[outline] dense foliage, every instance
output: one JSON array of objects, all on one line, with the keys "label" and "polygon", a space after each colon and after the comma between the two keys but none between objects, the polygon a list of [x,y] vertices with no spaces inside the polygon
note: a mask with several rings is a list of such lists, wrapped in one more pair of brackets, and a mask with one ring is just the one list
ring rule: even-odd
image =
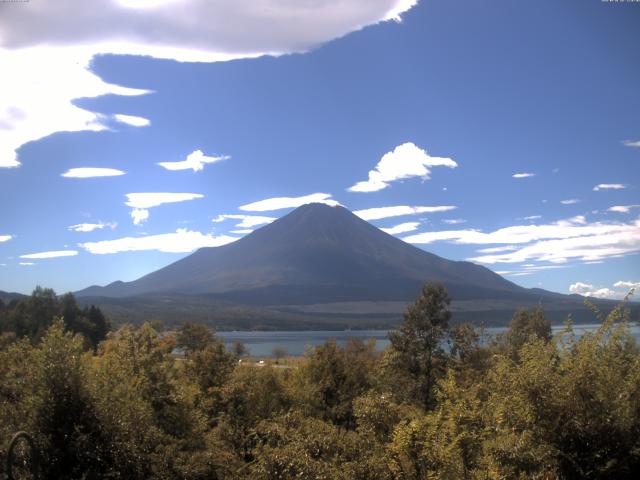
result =
[{"label": "dense foliage", "polygon": [[0,333],[4,336],[5,340],[13,336],[20,338],[27,337],[36,343],[42,337],[57,318],[61,318],[66,329],[72,332],[82,334],[85,341],[95,348],[105,338],[110,328],[110,323],[99,308],[95,306],[80,308],[73,294],[68,293],[58,298],[53,290],[37,287],[29,298],[13,300],[6,305],[0,299]]},{"label": "dense foliage", "polygon": [[372,343],[352,341],[344,348],[331,341],[309,352],[304,358],[259,364],[245,359],[242,347],[227,348],[208,329],[188,322],[176,334],[161,332],[150,323],[137,328],[126,326],[110,334],[93,350],[92,330],[72,327],[90,315],[77,310],[73,322],[65,316],[65,299],[52,299],[40,289],[24,306],[2,307],[2,327],[21,317],[12,335],[4,335],[0,351],[0,454],[4,455],[12,432],[25,429],[34,436],[42,457],[45,478],[180,479],[510,479],[638,478],[640,471],[640,349],[629,332],[629,316],[623,305],[609,314],[596,332],[577,338],[568,320],[565,330],[553,338],[542,308],[516,312],[508,332],[492,340],[471,325],[449,326],[448,293],[439,285],[426,285],[418,301],[406,311],[403,327],[391,335],[391,346],[379,354]]}]

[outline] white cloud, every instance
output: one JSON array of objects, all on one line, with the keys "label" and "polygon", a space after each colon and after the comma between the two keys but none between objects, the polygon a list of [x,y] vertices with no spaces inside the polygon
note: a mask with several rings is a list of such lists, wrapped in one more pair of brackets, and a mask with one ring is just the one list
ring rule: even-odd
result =
[{"label": "white cloud", "polygon": [[78,251],[74,250],[63,250],[61,251],[48,251],[36,253],[21,255],[20,254],[20,258],[27,259],[46,259],[64,257],[74,256],[78,255]]},{"label": "white cloud", "polygon": [[117,176],[124,175],[125,172],[117,169],[109,168],[103,168],[84,167],[80,168],[73,168],[60,175],[69,178],[85,178],[102,177]]},{"label": "white cloud", "polygon": [[512,175],[512,177],[518,179],[523,178],[527,178],[536,176],[536,174],[534,173],[530,173],[526,172],[524,173],[516,173]]},{"label": "white cloud", "polygon": [[[34,1],[21,3],[19,8],[3,8],[0,18],[0,70],[3,74],[3,87],[0,95],[0,157],[0,167],[18,167],[17,149],[24,144],[60,131],[106,130],[105,117],[73,105],[72,99],[94,97],[107,94],[140,95],[149,91],[118,87],[104,82],[87,68],[94,55],[107,53],[141,55],[185,61],[217,61],[305,51],[330,40],[370,25],[389,20],[400,20],[400,15],[415,5],[418,0],[343,0],[338,3],[328,0],[297,2],[282,0],[265,0],[253,2],[231,2],[227,0],[96,0],[89,2],[78,0],[57,0],[54,6],[49,2]],[[41,88],[45,78],[47,88]]]},{"label": "white cloud", "polygon": [[520,218],[523,220],[531,221],[540,219],[543,217],[540,215],[529,215],[531,216],[527,216]]},{"label": "white cloud", "polygon": [[315,193],[309,195],[298,197],[277,197],[266,199],[248,204],[239,207],[240,210],[247,211],[256,211],[260,212],[265,211],[271,211],[290,208],[295,208],[310,203],[323,203],[332,206],[337,206],[340,204],[336,201],[331,199],[331,195],[323,193]]},{"label": "white cloud", "polygon": [[520,266],[521,270],[496,271],[499,275],[506,276],[520,276],[531,275],[545,270],[549,270],[562,268],[566,268],[566,265],[543,265],[525,264]]},{"label": "white cloud", "polygon": [[519,273],[515,271],[503,270],[497,270],[499,271],[495,271],[495,273],[502,276],[507,276],[516,275]]},{"label": "white cloud", "polygon": [[593,191],[607,190],[611,189],[615,190],[624,189],[626,188],[626,185],[622,184],[599,184],[593,187]]},{"label": "white cloud", "polygon": [[624,213],[629,213],[631,209],[638,208],[640,208],[640,205],[619,205],[617,206],[613,206],[607,209],[607,211],[611,212]]},{"label": "white cloud", "polygon": [[505,246],[494,247],[479,249],[478,252],[481,253],[497,253],[504,252],[513,251],[518,249],[518,247],[513,245],[507,245]]},{"label": "white cloud", "polygon": [[116,121],[132,126],[137,127],[142,127],[149,126],[151,123],[149,119],[143,117],[121,114],[116,114],[113,116]]},{"label": "white cloud", "polygon": [[187,201],[195,199],[203,198],[203,194],[191,193],[178,193],[156,192],[146,192],[142,193],[132,193],[126,194],[127,200],[126,205],[133,208],[146,209],[158,206],[163,204]]},{"label": "white cloud", "polygon": [[419,177],[425,180],[429,179],[431,171],[428,167],[441,166],[445,166],[451,168],[457,167],[457,163],[450,158],[440,157],[433,157],[427,154],[425,150],[418,147],[414,144],[409,142],[398,146],[391,152],[385,153],[374,169],[369,172],[368,176],[368,180],[358,182],[354,185],[348,188],[348,191],[355,192],[369,192],[378,191],[388,187],[391,182],[405,179],[413,177]]},{"label": "white cloud", "polygon": [[112,230],[117,227],[117,223],[113,222],[99,222],[97,223],[85,223],[73,225],[68,227],[68,230],[71,231],[86,233],[105,228],[111,228]]},{"label": "white cloud", "polygon": [[626,140],[622,142],[625,146],[632,147],[640,147],[640,140],[636,141],[628,140]]},{"label": "white cloud", "polygon": [[345,0],[338,3],[328,0],[308,2],[277,0],[265,0],[258,2],[229,2],[225,0],[137,0],[94,0],[90,5],[80,0],[58,0],[55,8],[48,8],[40,2],[20,8],[3,11],[2,28],[4,45],[13,49],[42,44],[63,46],[77,44],[111,47],[117,45],[127,46],[133,54],[142,54],[185,61],[210,61],[224,54],[231,56],[247,55],[265,52],[300,52],[368,25],[387,20],[400,20],[400,15],[415,5],[417,0]]},{"label": "white cloud", "polygon": [[606,231],[613,231],[618,228],[620,224],[598,224],[586,225],[586,219],[582,216],[578,216],[549,224],[535,225],[518,225],[499,229],[493,232],[487,233],[474,229],[442,231],[434,231],[417,234],[404,239],[411,243],[431,243],[435,241],[451,239],[460,244],[518,244],[527,243],[538,240],[553,238],[570,238],[600,232],[604,225]]},{"label": "white cloud", "polygon": [[637,290],[640,289],[640,282],[626,281],[619,281],[613,284],[615,288],[620,288],[628,290],[633,289]]},{"label": "white cloud", "polygon": [[534,271],[532,272],[547,270],[563,268],[566,268],[566,265],[542,265],[526,264],[521,266],[528,271]]},{"label": "white cloud", "polygon": [[132,220],[134,225],[139,225],[148,220],[149,216],[149,210],[145,209],[140,209],[134,208],[130,213]]},{"label": "white cloud", "polygon": [[[640,252],[640,218],[631,223],[601,222],[588,223],[584,217],[579,216],[549,224],[537,225],[523,225],[508,227],[487,233],[476,230],[433,231],[416,234],[403,238],[404,241],[417,244],[426,244],[438,241],[449,241],[459,244],[507,244],[503,254],[498,246],[491,250],[483,249],[481,253],[490,254],[474,257],[469,260],[484,263],[516,263],[530,261],[546,261],[556,263],[566,262],[570,259],[580,259],[584,261],[597,261],[604,258]],[[514,248],[518,243],[524,246]]]},{"label": "white cloud", "polygon": [[8,241],[12,239],[14,237],[11,235],[0,235],[0,243]]},{"label": "white cloud", "polygon": [[452,206],[391,206],[387,207],[380,207],[354,211],[353,213],[363,219],[368,221],[399,216],[411,215],[425,213],[435,213],[449,211],[456,209],[458,207]]},{"label": "white cloud", "polygon": [[249,215],[229,214],[223,214],[211,220],[215,223],[221,222],[227,219],[231,219],[242,220],[234,226],[238,227],[245,228],[250,228],[259,225],[267,224],[272,222],[276,220],[276,217],[258,216]]},{"label": "white cloud", "polygon": [[179,170],[186,170],[191,169],[195,172],[203,170],[205,164],[209,164],[224,160],[230,159],[230,156],[205,156],[201,150],[196,150],[187,156],[185,160],[174,162],[160,162],[157,164],[168,170],[176,171]]},{"label": "white cloud", "polygon": [[[17,24],[10,24],[12,14],[34,8],[50,8],[46,2],[30,2],[20,4],[19,8],[2,8],[0,19],[0,30],[3,34],[0,44],[0,70],[3,74],[0,95],[0,167],[19,167],[17,151],[24,144],[61,131],[99,131],[107,129],[103,116],[73,105],[72,99],[112,94],[123,95],[138,95],[149,93],[144,90],[121,87],[106,83],[87,68],[95,51],[81,46],[60,48],[45,46],[46,41],[37,46],[14,49],[4,48],[12,35],[5,28],[9,22],[9,29],[17,28]],[[25,25],[24,35],[28,35],[30,29]]]},{"label": "white cloud", "polygon": [[146,192],[142,193],[132,193],[126,194],[127,200],[125,204],[133,208],[131,215],[134,224],[138,225],[145,221],[149,218],[149,213],[148,209],[157,206],[168,203],[173,203],[187,201],[205,197],[201,194],[191,193],[178,193],[156,192]]},{"label": "white cloud", "polygon": [[640,286],[640,282],[626,281],[619,281],[613,284],[613,289],[606,287],[597,287],[593,285],[582,282],[577,282],[569,286],[569,292],[579,294],[588,297],[600,298],[621,299],[628,295],[631,289],[637,290]]},{"label": "white cloud", "polygon": [[242,235],[251,233],[255,230],[249,229],[240,229],[238,230],[231,230],[230,233],[238,234],[242,234]]},{"label": "white cloud", "polygon": [[404,223],[388,228],[380,228],[380,230],[392,235],[409,232],[416,230],[420,223],[418,222],[408,222]]},{"label": "white cloud", "polygon": [[94,242],[87,242],[79,245],[89,252],[95,254],[108,254],[133,251],[143,251],[154,250],[169,253],[187,253],[203,247],[215,247],[224,245],[239,239],[238,238],[224,235],[216,236],[186,229],[179,229],[172,233],[160,234],[141,237],[126,237],[118,239]]},{"label": "white cloud", "polygon": [[602,298],[616,298],[620,294],[608,288],[597,288],[592,285],[580,282],[576,282],[578,283],[571,284],[569,288],[570,293],[574,293],[582,295],[587,297]]},{"label": "white cloud", "polygon": [[453,225],[459,224],[466,223],[466,220],[464,219],[443,219],[442,222],[446,224]]},{"label": "white cloud", "polygon": [[576,198],[572,199],[561,200],[560,203],[564,205],[571,205],[576,204],[580,202],[580,199],[574,199]]},{"label": "white cloud", "polygon": [[31,266],[35,265],[35,263],[31,262],[19,262],[19,265],[22,266]]}]

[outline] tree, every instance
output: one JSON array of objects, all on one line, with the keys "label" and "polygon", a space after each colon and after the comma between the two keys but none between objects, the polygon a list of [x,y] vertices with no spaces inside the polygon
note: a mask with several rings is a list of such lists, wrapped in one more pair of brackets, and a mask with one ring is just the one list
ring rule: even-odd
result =
[{"label": "tree", "polygon": [[112,463],[109,452],[110,442],[104,438],[94,402],[86,386],[85,375],[88,358],[83,354],[83,339],[65,330],[62,320],[58,318],[44,336],[35,353],[33,361],[32,392],[29,401],[33,410],[33,423],[30,427],[41,450],[42,458],[41,466],[44,470],[44,478],[90,478],[100,472],[107,470]]},{"label": "tree", "polygon": [[435,284],[431,283],[424,286],[420,295],[414,304],[408,307],[404,315],[404,321],[399,330],[390,333],[392,356],[392,363],[395,368],[407,374],[415,390],[413,396],[427,409],[432,408],[434,404],[433,388],[437,377],[443,367],[444,357],[441,343],[447,330],[451,314],[448,308],[450,301],[447,291],[441,284]]},{"label": "tree", "polygon": [[66,329],[73,332],[82,334],[91,345],[94,350],[98,344],[105,339],[107,334],[110,329],[110,323],[98,307],[92,305],[81,310],[77,303],[76,299],[72,293],[67,293],[59,299],[59,315],[63,318]]},{"label": "tree", "polygon": [[274,356],[276,360],[276,365],[282,359],[286,357],[288,353],[287,349],[283,347],[275,347],[272,351],[273,358]]},{"label": "tree", "polygon": [[242,357],[248,354],[248,350],[245,344],[239,341],[235,341],[232,345],[231,350],[233,354],[237,357]]},{"label": "tree", "polygon": [[374,354],[374,343],[365,344],[360,340],[350,339],[345,348],[339,347],[333,339],[315,348],[309,355],[306,362],[300,369],[296,378],[297,398],[303,409],[311,414],[331,422],[336,425],[348,428],[355,428],[356,421],[353,409],[353,401],[371,388]]},{"label": "tree", "polygon": [[455,326],[449,331],[450,349],[450,355],[454,367],[457,371],[459,376],[465,377],[472,383],[476,381],[478,374],[485,370],[490,362],[490,354],[489,349],[483,348],[481,339],[483,335],[482,328],[478,329],[469,323],[464,323]]},{"label": "tree", "polygon": [[34,344],[38,341],[57,317],[61,317],[66,330],[75,333],[81,333],[85,338],[88,345],[95,349],[100,341],[104,340],[110,328],[110,323],[98,307],[92,306],[80,309],[73,294],[68,293],[58,298],[52,289],[47,289],[37,286],[29,298],[11,301],[4,309],[0,309],[0,331],[13,332],[17,338],[28,337]]},{"label": "tree", "polygon": [[550,341],[552,337],[551,323],[546,319],[544,311],[540,305],[536,308],[531,310],[521,309],[515,312],[510,323],[508,331],[499,335],[496,341],[498,347],[508,352],[512,359],[519,360],[519,352],[523,345],[529,340],[533,338],[539,339],[546,343]]},{"label": "tree", "polygon": [[282,381],[283,371],[270,368],[237,368],[233,372],[223,388],[221,401],[222,409],[216,430],[218,436],[246,461],[251,461],[253,457],[253,449],[256,443],[255,428],[260,421],[269,419],[285,411],[289,406],[289,400]]},{"label": "tree", "polygon": [[55,317],[59,314],[59,308],[55,292],[51,289],[44,288],[37,286],[34,290],[29,298],[17,302],[8,314],[8,320],[9,328],[16,333],[17,337],[27,336],[35,342],[43,336],[48,328],[53,322]]},{"label": "tree", "polygon": [[197,351],[201,351],[214,342],[214,336],[210,329],[200,324],[192,322],[185,322],[178,332],[177,339],[177,346],[184,348],[185,352],[188,354]]},{"label": "tree", "polygon": [[184,365],[188,377],[199,387],[198,402],[199,406],[209,417],[214,418],[218,415],[221,406],[222,388],[229,379],[237,363],[237,359],[233,353],[227,351],[223,342],[214,338],[210,344],[203,349],[194,351],[188,356]]}]

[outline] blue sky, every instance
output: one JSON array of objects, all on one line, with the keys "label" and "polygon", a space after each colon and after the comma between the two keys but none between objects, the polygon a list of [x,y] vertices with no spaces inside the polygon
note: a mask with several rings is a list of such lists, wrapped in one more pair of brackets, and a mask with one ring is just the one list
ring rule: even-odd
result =
[{"label": "blue sky", "polygon": [[3,72],[0,106],[0,290],[28,292],[39,283],[61,292],[119,280],[131,280],[181,258],[198,247],[224,244],[312,199],[339,203],[416,246],[451,259],[473,259],[523,286],[617,298],[640,281],[640,53],[640,3],[591,0],[516,2],[505,0],[454,2],[439,0],[358,0],[294,2],[290,0],[245,1],[242,9],[220,0],[99,0],[102,8],[86,8],[76,0],[61,0],[53,11],[38,3],[0,4],[0,66]]}]

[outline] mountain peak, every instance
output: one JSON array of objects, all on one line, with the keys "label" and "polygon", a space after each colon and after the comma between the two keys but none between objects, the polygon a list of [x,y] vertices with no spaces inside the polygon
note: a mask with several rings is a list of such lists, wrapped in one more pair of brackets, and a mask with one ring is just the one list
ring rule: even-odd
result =
[{"label": "mountain peak", "polygon": [[380,230],[343,207],[316,202],[300,206],[288,214],[233,243],[219,247],[204,248],[168,266],[132,282],[113,284],[91,294],[117,297],[159,293],[204,294],[231,299],[238,303],[254,303],[286,305],[368,300],[412,300],[426,281],[444,282],[453,297],[460,299],[523,294],[526,290],[504,279],[487,268],[466,262],[449,261],[413,246]]}]

